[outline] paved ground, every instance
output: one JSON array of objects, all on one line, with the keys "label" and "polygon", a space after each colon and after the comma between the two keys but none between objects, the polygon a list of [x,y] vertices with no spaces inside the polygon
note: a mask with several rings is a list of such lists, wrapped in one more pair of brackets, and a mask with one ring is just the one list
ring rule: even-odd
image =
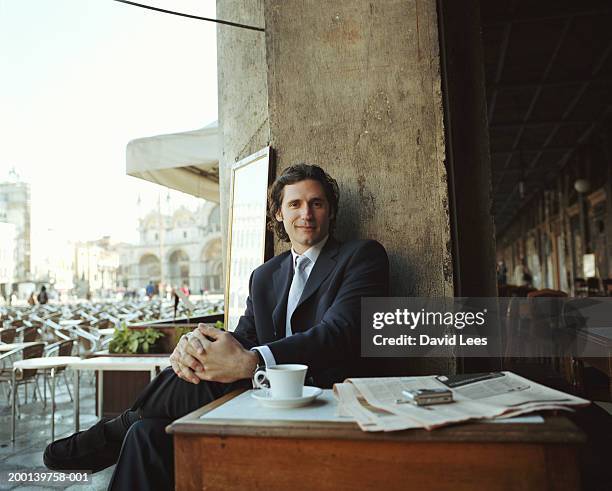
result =
[{"label": "paved ground", "polygon": [[[79,485],[69,482],[40,485],[8,482],[8,472],[52,472],[44,467],[42,459],[43,450],[50,440],[51,417],[49,404],[45,410],[41,401],[32,402],[32,386],[28,390],[28,403],[21,406],[21,415],[17,422],[16,439],[14,446],[10,443],[11,432],[10,403],[6,397],[6,390],[0,390],[0,490],[55,490],[60,489],[96,491],[106,489],[114,468],[112,467],[96,474],[88,476],[90,482]],[[56,438],[67,436],[74,431],[73,406],[62,378],[58,384],[56,396]],[[80,428],[87,428],[96,422],[94,398],[95,394],[93,382],[89,376],[83,376],[81,380],[80,403],[81,411]],[[24,399],[24,388],[20,387],[20,395],[22,403]],[[42,378],[39,384],[42,390]]]}]

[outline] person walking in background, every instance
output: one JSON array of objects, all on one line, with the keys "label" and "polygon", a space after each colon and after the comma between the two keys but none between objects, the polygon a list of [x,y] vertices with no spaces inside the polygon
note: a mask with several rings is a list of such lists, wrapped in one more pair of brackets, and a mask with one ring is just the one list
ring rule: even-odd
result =
[{"label": "person walking in background", "polygon": [[146,288],[146,294],[149,299],[150,300],[151,300],[155,292],[155,288],[153,284],[154,283],[150,281]]},{"label": "person walking in background", "polygon": [[531,288],[533,285],[533,277],[529,268],[527,265],[524,265],[521,280],[521,286],[523,286]]},{"label": "person walking in background", "polygon": [[27,302],[30,306],[32,306],[36,305],[36,300],[34,296],[34,291],[32,291],[29,296]]},{"label": "person walking in background", "polygon": [[499,286],[505,286],[507,283],[507,268],[504,261],[499,261],[497,264],[497,268],[496,272],[497,278],[497,282]]},{"label": "person walking in background", "polygon": [[46,289],[47,288],[43,285],[41,288],[41,290],[38,295],[37,298],[39,304],[43,305],[48,303],[48,295]]},{"label": "person walking in background", "polygon": [[171,294],[173,306],[173,319],[176,319],[177,312],[180,299],[176,291],[176,288],[172,288]]}]

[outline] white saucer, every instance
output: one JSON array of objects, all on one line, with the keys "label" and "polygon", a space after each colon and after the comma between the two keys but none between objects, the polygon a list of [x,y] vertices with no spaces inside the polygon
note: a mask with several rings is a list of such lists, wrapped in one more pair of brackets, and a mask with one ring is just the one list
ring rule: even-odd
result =
[{"label": "white saucer", "polygon": [[275,399],[270,396],[265,389],[254,390],[251,394],[251,396],[264,406],[281,409],[284,408],[295,408],[308,405],[324,392],[319,387],[305,386],[304,385],[302,397],[294,398]]}]

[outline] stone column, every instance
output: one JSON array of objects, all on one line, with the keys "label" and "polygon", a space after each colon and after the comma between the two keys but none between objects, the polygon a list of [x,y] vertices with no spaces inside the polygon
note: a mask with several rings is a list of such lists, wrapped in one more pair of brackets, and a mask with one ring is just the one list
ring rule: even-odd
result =
[{"label": "stone column", "polygon": [[[446,169],[436,4],[435,0],[373,2],[360,0],[317,1],[313,2],[270,0],[265,3],[267,66],[271,145],[276,150],[278,171],[295,162],[306,161],[321,165],[339,182],[341,197],[337,233],[339,239],[374,238],[385,246],[390,256],[392,292],[396,296],[453,296],[453,282],[447,175]],[[454,371],[454,362],[448,359],[426,362],[404,359],[403,371]],[[276,253],[285,245],[276,244]]]},{"label": "stone column", "polygon": [[341,204],[337,231],[340,238],[371,237],[384,244],[391,256],[393,293],[397,295],[449,296],[453,294],[447,185],[436,10],[435,1],[398,1],[376,2],[349,0],[331,2],[310,2],[271,0],[266,3],[266,36],[271,144],[276,151],[278,171],[295,162],[305,160],[322,165],[338,180],[341,192]]},{"label": "stone column", "polygon": [[[263,32],[218,24],[217,32],[219,130],[222,152],[219,162],[220,174],[221,224],[224,269],[225,270],[227,225],[231,168],[232,164],[268,145],[269,135],[265,45],[265,36]],[[263,0],[222,0],[217,2],[217,18],[264,28]]]}]

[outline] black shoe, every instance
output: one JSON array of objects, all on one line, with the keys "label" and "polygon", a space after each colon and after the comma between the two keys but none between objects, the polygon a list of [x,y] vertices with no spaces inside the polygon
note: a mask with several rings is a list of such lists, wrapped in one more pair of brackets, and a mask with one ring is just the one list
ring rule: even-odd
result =
[{"label": "black shoe", "polygon": [[75,433],[68,437],[49,443],[44,452],[43,459],[45,466],[51,470],[78,470],[97,472],[111,466],[117,462],[121,448],[122,442],[107,441],[104,432],[104,423],[109,419],[102,419],[88,430]]}]

